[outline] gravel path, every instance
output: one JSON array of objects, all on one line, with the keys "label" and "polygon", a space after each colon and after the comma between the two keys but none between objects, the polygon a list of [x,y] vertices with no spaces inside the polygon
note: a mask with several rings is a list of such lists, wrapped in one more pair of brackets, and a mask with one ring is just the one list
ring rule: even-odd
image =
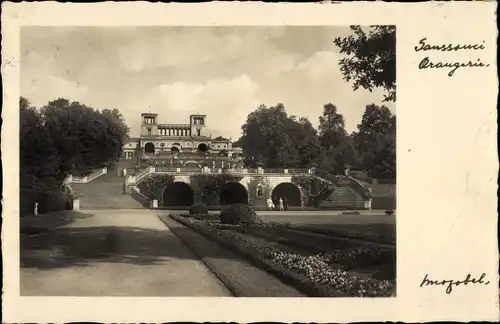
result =
[{"label": "gravel path", "polygon": [[218,296],[232,296],[229,291],[195,255],[149,210],[85,210],[85,214],[90,217],[78,219],[55,230],[36,235],[21,237],[21,269],[20,273],[21,295],[28,296]]}]

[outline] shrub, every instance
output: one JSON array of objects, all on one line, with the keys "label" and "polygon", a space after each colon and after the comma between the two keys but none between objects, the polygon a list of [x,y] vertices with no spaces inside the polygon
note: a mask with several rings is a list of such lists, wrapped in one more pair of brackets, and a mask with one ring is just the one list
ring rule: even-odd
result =
[{"label": "shrub", "polygon": [[342,212],[343,215],[359,215],[361,214],[357,211],[345,211],[347,212]]},{"label": "shrub", "polygon": [[196,203],[189,207],[189,214],[208,214],[208,208],[205,204],[201,203]]},{"label": "shrub", "polygon": [[233,204],[228,206],[221,210],[219,217],[221,224],[250,224],[255,223],[259,220],[253,207],[243,204]]}]

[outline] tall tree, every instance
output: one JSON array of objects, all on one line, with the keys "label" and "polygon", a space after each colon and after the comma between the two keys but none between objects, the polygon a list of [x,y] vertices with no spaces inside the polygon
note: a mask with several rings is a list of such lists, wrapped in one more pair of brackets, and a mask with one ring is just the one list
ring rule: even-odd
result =
[{"label": "tall tree", "polygon": [[115,109],[103,109],[101,113],[109,122],[109,126],[111,127],[110,131],[119,135],[120,139],[125,142],[129,139],[130,135],[130,127],[126,123],[122,114],[118,109],[114,108]]},{"label": "tall tree", "polygon": [[319,127],[318,125],[320,140],[321,144],[323,148],[328,149],[340,146],[344,139],[347,134],[345,130],[345,121],[343,116],[339,114],[336,106],[330,103],[324,105],[323,114],[319,118]]},{"label": "tall tree", "polygon": [[[298,119],[294,116],[288,116],[282,103],[269,108],[263,105],[259,106],[255,111],[249,114],[245,123],[242,127],[243,135],[236,143],[242,147],[246,157],[246,165],[255,167],[259,161],[266,167],[294,167],[299,166],[311,159],[307,157],[301,158],[300,151],[304,145],[312,146],[310,145],[315,142],[309,138],[314,135],[314,129],[306,119]],[[315,154],[311,148],[309,154],[314,157]]]},{"label": "tall tree", "polygon": [[59,169],[60,157],[52,139],[48,133],[39,111],[34,107],[30,103],[27,99],[20,97],[20,159],[21,187],[32,187],[36,185],[36,179],[56,178],[59,173]]},{"label": "tall tree", "polygon": [[351,164],[353,155],[351,141],[345,129],[345,122],[343,116],[338,111],[337,107],[329,102],[329,104],[324,105],[323,115],[319,117],[319,140],[324,151],[323,158],[320,163],[321,168],[337,174],[342,174],[347,166]]},{"label": "tall tree", "polygon": [[396,31],[395,26],[371,26],[370,30],[366,32],[359,26],[351,26],[352,35],[342,38],[336,38],[333,43],[340,49],[340,53],[347,55],[347,57],[340,59],[340,67],[346,81],[353,81],[353,87],[356,91],[360,86],[370,91],[374,88],[380,87],[386,90],[385,101],[396,101]]},{"label": "tall tree", "polygon": [[116,110],[107,110],[103,113],[79,103],[61,98],[50,102],[41,109],[41,116],[47,132],[59,154],[60,160],[60,177],[64,177],[67,172],[78,170],[84,173],[93,168],[100,167],[118,159],[121,154],[123,145],[128,134],[128,127],[124,123],[120,113]]},{"label": "tall tree", "polygon": [[298,146],[297,148],[300,159],[300,167],[310,167],[318,163],[322,155],[322,151],[321,144],[319,140],[317,131],[312,125],[310,121],[307,118],[303,117],[298,120],[298,129],[295,134],[300,134],[300,138],[297,142]]},{"label": "tall tree", "polygon": [[367,106],[361,122],[358,126],[358,132],[354,133],[353,137],[356,149],[364,169],[366,169],[371,177],[378,178],[395,178],[396,174],[396,118],[386,106],[379,106],[372,104]]}]

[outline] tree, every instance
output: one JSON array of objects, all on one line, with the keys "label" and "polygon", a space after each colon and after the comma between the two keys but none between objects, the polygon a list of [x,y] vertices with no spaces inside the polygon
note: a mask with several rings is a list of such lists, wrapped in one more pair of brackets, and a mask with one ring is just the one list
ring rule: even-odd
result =
[{"label": "tree", "polygon": [[[96,167],[102,167],[112,161],[116,161],[120,157],[123,145],[128,135],[128,128],[118,110],[105,110],[101,112],[76,102],[61,98],[50,102],[39,110],[30,107],[27,99],[21,98],[20,102],[21,118],[22,124],[21,128],[22,156],[24,155],[22,164],[24,169],[37,177],[48,176],[55,176],[59,182],[70,172],[78,170],[85,173]],[[33,171],[33,165],[28,161],[37,161],[36,157],[42,159],[43,171]],[[36,120],[37,128],[30,126]],[[37,135],[32,135],[35,130]]]},{"label": "tree", "polygon": [[396,118],[386,106],[379,106],[372,104],[367,106],[361,122],[358,126],[358,132],[353,133],[353,140],[358,155],[358,159],[361,163],[363,168],[368,171],[369,176],[376,178],[395,178],[396,174]]},{"label": "tree", "polygon": [[320,141],[318,137],[318,133],[316,129],[315,130],[311,123],[307,118],[303,117],[299,119],[299,129],[296,134],[300,134],[300,137],[297,142],[298,146],[297,148],[299,153],[301,167],[312,167],[313,165],[317,165],[318,160],[322,157],[322,150]]},{"label": "tree", "polygon": [[330,103],[325,105],[324,104],[323,114],[319,118],[319,127],[318,125],[320,140],[321,144],[324,149],[329,149],[333,147],[337,147],[341,145],[343,141],[347,134],[345,130],[345,122],[343,116],[339,114],[336,106]]},{"label": "tree", "polygon": [[261,163],[265,167],[271,168],[294,167],[309,167],[321,154],[321,149],[317,137],[317,132],[307,118],[299,118],[296,116],[288,116],[282,103],[270,108],[263,105],[253,112],[248,115],[247,120],[242,127],[243,133],[242,137],[235,143],[243,148],[246,160],[245,164],[251,167],[255,167]]},{"label": "tree", "polygon": [[374,88],[380,87],[385,89],[386,93],[384,101],[396,101],[396,31],[395,26],[371,26],[371,30],[367,33],[359,26],[350,26],[354,34],[344,38],[336,38],[333,43],[340,48],[340,53],[349,56],[344,58],[340,59],[340,67],[346,81],[353,81],[353,87],[356,91],[360,86],[370,91]]},{"label": "tree", "polygon": [[102,114],[110,123],[109,127],[113,128],[113,132],[119,135],[123,142],[129,141],[130,132],[130,128],[125,122],[124,118],[122,114],[118,109],[114,108],[114,109],[102,109]]},{"label": "tree", "polygon": [[21,183],[21,187],[32,187],[39,183],[36,179],[44,179],[57,177],[59,170],[60,157],[52,139],[49,135],[42,119],[40,112],[34,107],[30,103],[27,99],[20,97],[20,161]]},{"label": "tree", "polygon": [[345,122],[343,116],[339,114],[336,106],[331,103],[324,105],[323,115],[319,117],[319,140],[323,149],[323,157],[320,163],[321,168],[330,172],[338,174],[343,174],[348,164],[352,164],[352,160],[354,155],[352,142],[345,129]]},{"label": "tree", "polygon": [[279,104],[273,107],[260,106],[254,111],[249,114],[245,123],[242,127],[243,135],[238,141],[244,151],[247,165],[254,167],[258,161],[262,162],[265,167],[281,167],[287,163],[293,163],[295,159],[293,143],[289,136],[285,131],[285,126],[288,122],[288,118],[283,104]]}]

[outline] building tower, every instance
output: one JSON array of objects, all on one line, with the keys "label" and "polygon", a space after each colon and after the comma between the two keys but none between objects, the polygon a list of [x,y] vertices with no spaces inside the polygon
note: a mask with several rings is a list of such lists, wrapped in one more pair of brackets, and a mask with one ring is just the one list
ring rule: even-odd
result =
[{"label": "building tower", "polygon": [[205,134],[206,120],[206,115],[196,114],[190,116],[191,137],[192,136],[206,136]]},{"label": "building tower", "polygon": [[142,113],[141,116],[141,137],[156,136],[157,136],[158,129],[157,124],[157,118],[158,114],[152,113]]}]

